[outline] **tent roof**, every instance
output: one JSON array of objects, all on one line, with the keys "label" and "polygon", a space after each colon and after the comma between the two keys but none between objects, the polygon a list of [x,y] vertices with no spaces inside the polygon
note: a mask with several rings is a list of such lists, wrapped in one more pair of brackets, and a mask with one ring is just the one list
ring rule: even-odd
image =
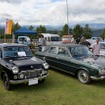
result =
[{"label": "tent roof", "polygon": [[16,35],[31,35],[36,34],[38,33],[32,30],[30,30],[26,28],[22,28],[17,30],[13,33]]}]

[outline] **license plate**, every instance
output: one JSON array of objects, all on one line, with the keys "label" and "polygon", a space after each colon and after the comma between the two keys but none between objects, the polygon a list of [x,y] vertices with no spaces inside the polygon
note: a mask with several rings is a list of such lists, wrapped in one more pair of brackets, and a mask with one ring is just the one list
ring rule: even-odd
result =
[{"label": "license plate", "polygon": [[35,79],[30,79],[28,83],[28,85],[31,85],[38,84],[38,78],[33,78]]}]

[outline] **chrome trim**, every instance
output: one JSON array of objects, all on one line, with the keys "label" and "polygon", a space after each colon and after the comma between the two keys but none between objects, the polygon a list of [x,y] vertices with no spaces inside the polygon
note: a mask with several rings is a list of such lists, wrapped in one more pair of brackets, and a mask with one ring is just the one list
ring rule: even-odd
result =
[{"label": "chrome trim", "polygon": [[74,75],[76,74],[72,72],[67,72],[66,70],[57,68],[58,67],[51,66],[51,67],[61,71],[67,73]]},{"label": "chrome trim", "polygon": [[105,79],[105,76],[96,77],[94,76],[89,77],[93,80],[101,80]]},{"label": "chrome trim", "polygon": [[[23,80],[10,80],[10,84],[17,84],[26,83],[30,80],[29,79],[25,79]],[[45,74],[47,75],[44,75],[36,78],[38,78],[38,80],[40,80],[48,76],[50,74]],[[33,78],[32,78],[30,79],[35,79]]]}]

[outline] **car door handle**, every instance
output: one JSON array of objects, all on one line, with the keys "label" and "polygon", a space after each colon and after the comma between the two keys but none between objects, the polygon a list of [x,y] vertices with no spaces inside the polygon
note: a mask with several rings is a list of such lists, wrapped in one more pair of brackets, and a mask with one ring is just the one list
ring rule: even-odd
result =
[{"label": "car door handle", "polygon": [[59,57],[56,57],[56,59],[59,59]]}]

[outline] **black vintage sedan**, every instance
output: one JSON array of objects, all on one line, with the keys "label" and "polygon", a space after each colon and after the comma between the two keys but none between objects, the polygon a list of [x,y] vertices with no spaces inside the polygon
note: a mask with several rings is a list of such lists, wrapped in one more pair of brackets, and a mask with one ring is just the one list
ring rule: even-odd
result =
[{"label": "black vintage sedan", "polygon": [[48,63],[45,63],[47,62],[33,56],[31,51],[29,47],[27,45],[19,44],[0,44],[0,70],[1,78],[3,79],[4,85],[7,90],[11,89],[11,88],[13,84],[28,83],[28,85],[32,85],[36,84],[40,81],[44,81],[45,79],[48,75],[48,70],[49,66]]},{"label": "black vintage sedan", "polygon": [[50,66],[59,70],[72,74],[77,76],[80,82],[85,83],[90,83],[91,79],[96,80],[104,79],[105,77],[105,58],[97,56],[94,56],[89,50],[86,46],[82,45],[65,44],[61,44],[63,45],[57,45],[47,46],[45,50],[42,52],[36,52],[36,56],[42,59],[44,59],[48,62]]}]

